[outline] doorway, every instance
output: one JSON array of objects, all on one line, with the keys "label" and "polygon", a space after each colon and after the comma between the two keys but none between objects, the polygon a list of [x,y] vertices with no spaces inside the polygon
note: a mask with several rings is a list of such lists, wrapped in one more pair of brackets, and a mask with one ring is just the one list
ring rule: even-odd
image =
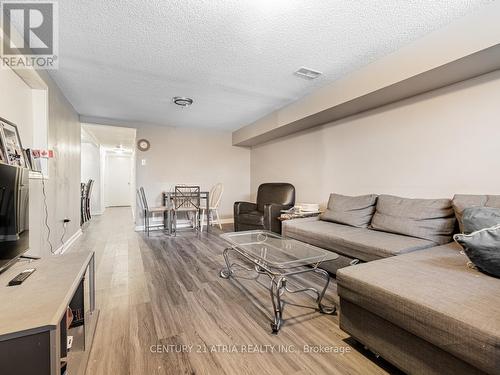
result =
[{"label": "doorway", "polygon": [[118,207],[131,206],[132,186],[132,156],[124,154],[122,155],[118,154],[108,153],[106,156],[105,181],[104,185],[105,195],[105,207]]},{"label": "doorway", "polygon": [[94,182],[91,200],[92,215],[102,214],[107,207],[130,207],[133,215],[135,214],[136,199],[135,188],[135,177],[136,173],[135,162],[135,147],[136,129],[125,127],[83,123],[81,127],[82,140],[81,155],[82,164],[81,169],[81,181],[85,183],[92,178]]}]

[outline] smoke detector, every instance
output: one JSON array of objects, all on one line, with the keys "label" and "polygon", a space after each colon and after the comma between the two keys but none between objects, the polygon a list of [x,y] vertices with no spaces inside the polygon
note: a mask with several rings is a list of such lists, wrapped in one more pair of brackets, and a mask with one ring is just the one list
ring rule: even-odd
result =
[{"label": "smoke detector", "polygon": [[176,96],[172,98],[172,99],[175,104],[180,106],[183,107],[187,107],[193,104],[193,99],[186,97],[182,97]]},{"label": "smoke detector", "polygon": [[321,75],[322,75],[322,72],[321,72],[311,69],[305,67],[302,67],[297,70],[294,74],[302,78],[310,80],[315,79]]}]

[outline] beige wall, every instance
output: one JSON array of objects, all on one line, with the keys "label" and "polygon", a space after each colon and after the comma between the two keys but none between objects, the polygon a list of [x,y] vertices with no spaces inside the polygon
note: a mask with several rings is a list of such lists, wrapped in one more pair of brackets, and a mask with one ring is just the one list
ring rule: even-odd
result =
[{"label": "beige wall", "polygon": [[49,147],[55,151],[56,159],[49,161],[49,170],[50,178],[47,185],[50,221],[52,225],[52,242],[56,248],[60,246],[63,229],[62,221],[66,217],[71,219],[71,223],[66,228],[65,241],[80,229],[80,161],[81,129],[78,115],[57,86],[50,78],[44,77],[49,89]]},{"label": "beige wall", "polygon": [[500,70],[483,76],[329,124],[253,147],[251,153],[251,191],[255,192],[259,183],[273,181],[285,181],[293,183],[297,189],[297,201],[302,202],[316,202],[325,204],[331,191],[345,194],[386,193],[412,197],[450,197],[455,193],[500,194]]},{"label": "beige wall", "polygon": [[[39,73],[48,90],[48,148],[55,150],[55,159],[49,160],[49,179],[45,181],[45,187],[49,215],[48,222],[51,232],[50,239],[54,250],[60,248],[63,241],[66,241],[80,229],[80,200],[79,196],[80,170],[80,125],[77,114],[50,77],[44,72]],[[12,71],[5,69],[0,69],[0,116],[18,124],[24,147],[31,147],[33,143],[34,131],[34,123],[43,122],[33,117],[32,89]],[[44,212],[42,188],[42,180],[33,178],[30,182],[30,254],[34,255],[45,256],[50,254],[48,242],[46,240],[48,231],[44,223],[45,216]],[[72,220],[67,226],[65,234],[63,224],[64,217]]]},{"label": "beige wall", "polygon": [[[209,130],[183,129],[168,127],[142,125],[137,127],[137,139],[145,138],[151,142],[151,149],[146,152],[137,151],[136,158],[136,176],[137,188],[144,186],[150,205],[161,205],[161,192],[178,184],[193,184],[200,185],[203,190],[208,190],[214,185],[219,182],[223,183],[225,190],[221,202],[220,213],[223,218],[232,218],[233,202],[240,200],[248,200],[250,195],[250,150],[232,146],[231,132]],[[140,213],[137,225],[142,225]],[[146,160],[146,165],[142,166],[142,160]]]},{"label": "beige wall", "polygon": [[23,147],[27,148],[32,146],[33,136],[32,100],[32,91],[30,87],[26,85],[22,79],[10,69],[1,68],[0,71],[0,117],[4,118],[18,125],[19,132],[23,143]]}]

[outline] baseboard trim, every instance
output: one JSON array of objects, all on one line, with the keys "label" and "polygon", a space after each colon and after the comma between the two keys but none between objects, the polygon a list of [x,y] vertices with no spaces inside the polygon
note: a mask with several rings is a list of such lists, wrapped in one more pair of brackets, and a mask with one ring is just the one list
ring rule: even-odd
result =
[{"label": "baseboard trim", "polygon": [[[163,222],[162,220],[151,220],[150,225],[153,227],[150,227],[150,231],[161,230],[163,230],[163,226],[162,228]],[[191,226],[188,222],[179,221],[177,225],[178,228],[187,228]],[[144,231],[144,225],[139,225],[134,227],[136,232]],[[159,227],[154,227],[154,226],[158,226]]]},{"label": "baseboard trim", "polygon": [[76,233],[75,233],[61,246],[53,253],[56,254],[61,255],[65,253],[73,244],[83,233],[81,229],[82,228],[78,229]]},{"label": "baseboard trim", "polygon": [[[220,220],[221,224],[230,224],[234,223],[234,219],[232,218],[228,218],[226,219],[222,219]],[[187,228],[191,226],[188,222],[184,222],[180,221],[177,226],[179,228]],[[135,232],[140,232],[144,231],[144,225],[139,225],[135,226]],[[162,224],[162,220],[152,220],[150,225],[156,225],[160,226]],[[163,228],[161,227],[153,227],[155,228],[150,228],[151,231],[159,230],[163,230]],[[216,224],[211,224],[214,225],[218,225]]]}]

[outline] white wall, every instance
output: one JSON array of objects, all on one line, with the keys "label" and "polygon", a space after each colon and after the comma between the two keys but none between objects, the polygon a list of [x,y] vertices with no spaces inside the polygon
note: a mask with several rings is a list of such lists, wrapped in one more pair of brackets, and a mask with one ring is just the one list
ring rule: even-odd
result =
[{"label": "white wall", "polygon": [[89,179],[93,179],[95,181],[93,187],[91,199],[91,215],[101,215],[104,209],[101,205],[101,170],[100,147],[90,143],[85,142],[81,144],[81,182],[87,183]]},{"label": "white wall", "polygon": [[[18,128],[24,149],[32,147],[33,143],[34,124],[33,111],[32,89],[13,71],[9,69],[0,69],[0,117],[4,118],[16,124]],[[30,227],[30,246],[36,253],[36,249],[43,247],[43,221],[39,214],[43,212],[43,199],[41,185],[41,180],[30,180],[30,213],[29,217]]]},{"label": "white wall", "polygon": [[98,186],[99,192],[100,200],[99,204],[103,214],[104,212],[106,207],[105,198],[105,194],[103,193],[105,190],[106,165],[106,156],[107,152],[105,148],[101,145],[99,148],[100,169],[100,173],[99,178],[100,182]]},{"label": "white wall", "polygon": [[[250,150],[232,146],[231,132],[208,130],[184,129],[157,126],[143,125],[137,127],[137,139],[145,138],[151,142],[151,149],[145,152],[136,151],[136,176],[137,188],[144,186],[150,206],[161,204],[161,192],[170,189],[177,184],[191,184],[200,185],[203,190],[208,190],[217,183],[222,182],[225,188],[220,207],[221,218],[232,218],[233,208],[233,202],[240,200],[248,200],[250,196]],[[142,213],[138,214],[138,224],[141,224]],[[142,165],[142,160],[146,160],[146,165]]]},{"label": "white wall", "polygon": [[[50,228],[50,241],[52,245],[52,251],[59,249],[64,241],[77,234],[80,228],[80,126],[77,113],[46,72],[22,72],[26,75],[31,75],[33,88],[24,82],[16,73],[9,69],[0,69],[0,116],[17,124],[24,147],[47,147],[55,151],[55,158],[43,164],[44,173],[50,177],[43,184],[41,179],[30,179],[30,254],[44,257],[50,255],[50,247],[47,239],[48,231],[45,225],[44,201],[42,192],[44,184],[48,211],[48,224]],[[65,229],[62,222],[66,218],[71,220]],[[38,129],[43,125],[48,129]]]},{"label": "white wall", "polygon": [[2,68],[0,71],[0,116],[16,124],[18,127],[22,143],[24,148],[28,148],[32,147],[33,141],[33,116],[32,89],[15,73],[9,69]]},{"label": "white wall", "polygon": [[500,194],[500,70],[480,77],[355,116],[253,147],[251,153],[251,191],[255,192],[258,185],[263,182],[284,181],[293,183],[297,189],[297,201],[302,202],[326,203],[330,192],[345,194],[386,193],[410,197],[452,197],[454,193],[488,194]]}]

